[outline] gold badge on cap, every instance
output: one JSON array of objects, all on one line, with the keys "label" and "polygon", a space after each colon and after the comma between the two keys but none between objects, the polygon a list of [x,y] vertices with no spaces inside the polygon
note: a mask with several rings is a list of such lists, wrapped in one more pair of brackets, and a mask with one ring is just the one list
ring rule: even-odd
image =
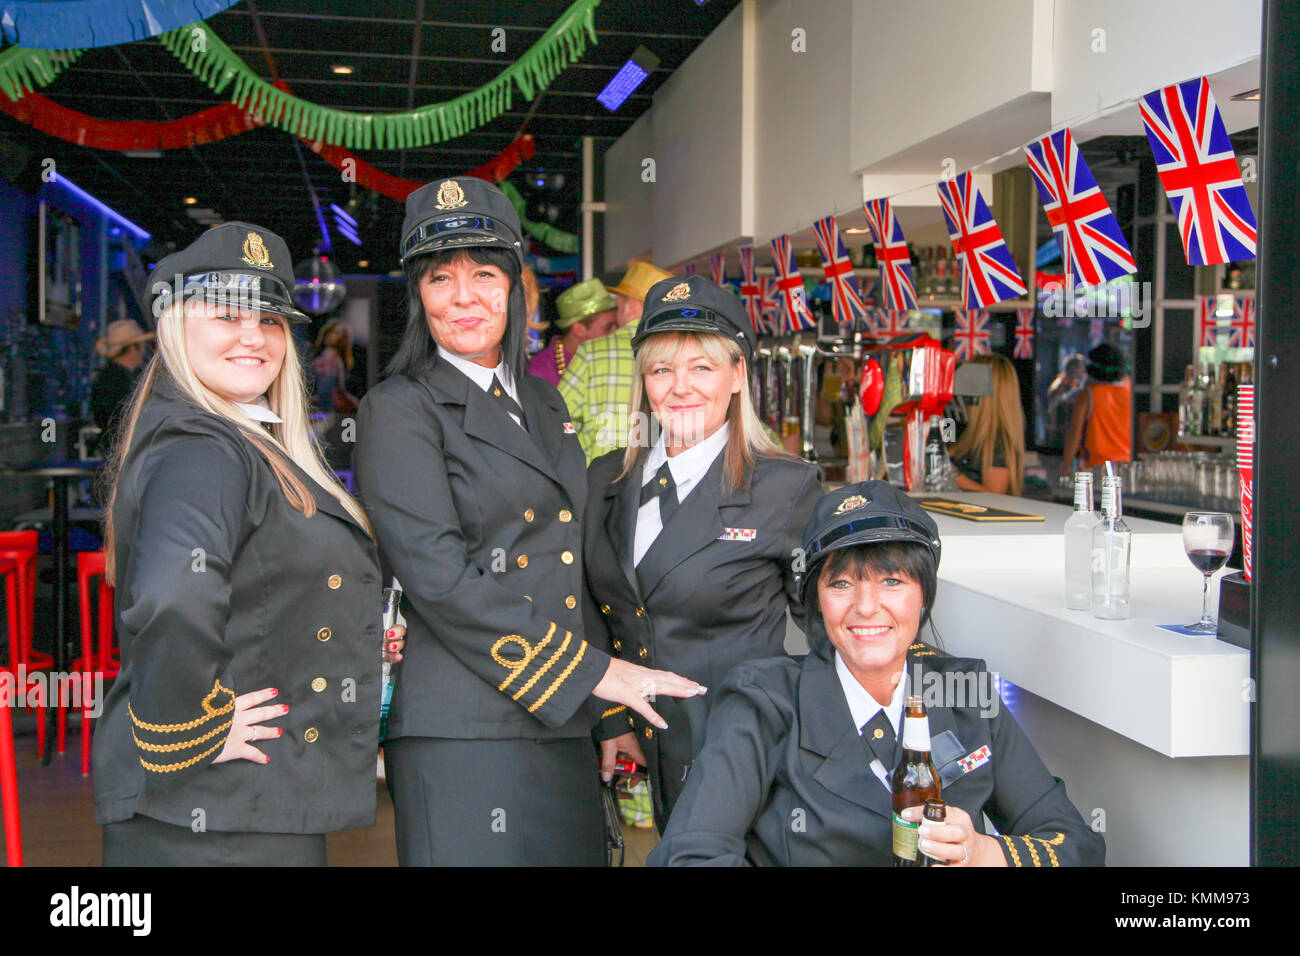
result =
[{"label": "gold badge on cap", "polygon": [[255,232],[249,232],[243,246],[244,257],[243,261],[258,268],[267,269],[274,268],[267,249],[261,236]]},{"label": "gold badge on cap", "polygon": [[436,208],[443,210],[448,210],[462,207],[468,204],[463,192],[459,184],[453,180],[445,180],[438,189]]},{"label": "gold badge on cap", "polygon": [[851,495],[843,500],[837,508],[835,514],[843,514],[863,507],[870,503],[868,499],[860,495]]},{"label": "gold badge on cap", "polygon": [[680,301],[688,298],[690,294],[690,288],[688,282],[681,282],[675,286],[663,297],[662,301]]}]

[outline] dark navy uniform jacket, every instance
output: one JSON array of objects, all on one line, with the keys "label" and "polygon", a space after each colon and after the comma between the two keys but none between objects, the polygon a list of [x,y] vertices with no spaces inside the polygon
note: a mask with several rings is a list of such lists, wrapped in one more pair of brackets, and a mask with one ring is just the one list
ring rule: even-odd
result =
[{"label": "dark navy uniform jacket", "polygon": [[528,429],[521,429],[500,405],[448,361],[436,361],[417,378],[394,376],[369,391],[360,405],[355,466],[362,499],[373,522],[385,565],[402,583],[408,630],[403,661],[395,667],[396,688],[388,725],[389,737],[413,736],[470,739],[587,737],[607,712],[620,733],[629,729],[625,710],[589,696],[610,664],[603,633],[594,641],[583,631],[582,515],[586,497],[585,459],[558,391],[542,380],[526,375],[516,382]]},{"label": "dark navy uniform jacket", "polygon": [[[891,865],[892,794],[869,767],[874,757],[891,770],[901,757],[901,748],[882,709],[858,735],[829,650],[822,648],[798,662],[787,657],[739,665],[716,694],[704,748],[696,759],[663,838],[647,859],[650,865]],[[1051,775],[1009,711],[999,700],[995,715],[981,716],[980,706],[927,706],[932,738],[951,730],[966,755],[976,755],[941,791],[945,803],[965,809],[977,830],[983,833],[985,812],[993,823],[1009,866],[1028,867],[1104,864],[1104,839],[1088,827],[1068,798],[1062,781]],[[910,675],[919,660],[926,670],[974,675],[977,681],[989,679],[982,661],[947,656],[923,644],[914,644],[907,660]]]},{"label": "dark navy uniform jacket", "polygon": [[[822,491],[818,466],[801,460],[759,458],[742,486],[727,492],[722,484],[724,451],[678,507],[636,568],[632,561],[642,476],[640,465],[621,481],[613,480],[622,467],[622,449],[599,458],[590,466],[585,550],[595,617],[607,625],[614,653],[629,661],[689,677],[712,689],[702,700],[707,708],[728,672],[739,662],[784,654],[787,607],[801,627],[804,613],[795,587],[803,526]],[[682,770],[690,759],[691,739],[689,722],[676,698],[660,698],[653,704],[670,728],[662,733],[634,716],[655,783],[654,792],[662,819],[680,791]]]},{"label": "dark navy uniform jacket", "polygon": [[[123,667],[107,698],[93,741],[96,812],[100,824],[121,821],[138,814],[176,825],[237,832],[319,833],[373,825],[381,658],[379,562],[375,544],[336,499],[299,470],[299,477],[313,493],[318,511],[309,519],[289,506],[267,461],[236,426],[189,403],[161,374],[138,422],[115,501],[116,621]],[[269,704],[288,704],[290,712],[262,724],[284,729],[284,736],[255,743],[271,760],[264,765],[242,759],[212,764],[227,740],[236,696],[270,686],[280,690]]]}]

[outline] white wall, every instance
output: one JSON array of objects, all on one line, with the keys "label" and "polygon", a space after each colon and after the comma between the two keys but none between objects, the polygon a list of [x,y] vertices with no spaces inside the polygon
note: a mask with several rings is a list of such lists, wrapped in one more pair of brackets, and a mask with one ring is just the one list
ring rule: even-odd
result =
[{"label": "white wall", "polygon": [[[1051,122],[1054,128],[1166,85],[1223,71],[1259,56],[1261,36],[1261,0],[1056,0],[1055,11]],[[1095,30],[1104,30],[1105,52],[1093,52]],[[1216,89],[1216,96],[1231,128],[1226,96]]]},{"label": "white wall", "polygon": [[[849,149],[852,127],[852,25],[854,4],[849,0],[765,0],[757,5],[757,120],[758,142],[754,239],[762,245],[775,236],[808,228],[819,218],[861,209],[861,179],[852,172]],[[806,52],[794,52],[792,30],[803,29]]]},{"label": "white wall", "polygon": [[604,158],[606,212],[603,217],[605,263],[599,268],[610,270],[619,268],[627,261],[651,251],[652,241],[654,184],[644,183],[641,175],[643,158],[654,156],[653,125],[655,111],[651,109],[643,114],[606,152]]}]

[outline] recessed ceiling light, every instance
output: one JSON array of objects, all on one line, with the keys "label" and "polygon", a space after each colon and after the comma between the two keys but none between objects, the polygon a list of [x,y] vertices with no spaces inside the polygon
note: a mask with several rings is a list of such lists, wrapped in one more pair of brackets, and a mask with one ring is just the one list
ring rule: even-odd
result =
[{"label": "recessed ceiling light", "polygon": [[369,260],[360,260],[358,263],[358,267],[365,268],[369,266]]},{"label": "recessed ceiling light", "polygon": [[857,227],[843,229],[843,233],[847,235],[854,235],[866,233],[869,231],[867,228]]},{"label": "recessed ceiling light", "polygon": [[196,197],[184,197],[183,201],[185,205],[195,205],[198,201]]},{"label": "recessed ceiling light", "polygon": [[343,75],[348,75],[353,73],[353,67],[346,65],[336,65],[338,64],[332,66],[332,73]]}]

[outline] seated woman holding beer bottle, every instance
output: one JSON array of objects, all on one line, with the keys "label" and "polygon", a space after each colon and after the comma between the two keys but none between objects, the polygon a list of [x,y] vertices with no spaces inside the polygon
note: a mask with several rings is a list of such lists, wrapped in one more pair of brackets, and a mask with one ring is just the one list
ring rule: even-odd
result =
[{"label": "seated woman holding beer bottle", "polygon": [[[889,865],[911,836],[913,861],[955,866],[1023,866],[1102,865],[1105,841],[1087,825],[1001,701],[982,661],[952,657],[916,640],[936,597],[940,542],[935,521],[908,497],[880,480],[834,490],[821,498],[803,532],[806,573],[800,581],[812,651],[803,661],[776,658],[739,664],[727,677],[710,712],[705,743],[694,762],[661,843],[650,853],[649,865]],[[889,774],[905,757],[932,760],[946,807],[945,822],[920,824],[921,794],[896,822]],[[898,736],[907,694],[920,695],[928,712],[929,739],[916,740],[910,705],[905,750]],[[985,834],[985,814],[999,833]]]}]

